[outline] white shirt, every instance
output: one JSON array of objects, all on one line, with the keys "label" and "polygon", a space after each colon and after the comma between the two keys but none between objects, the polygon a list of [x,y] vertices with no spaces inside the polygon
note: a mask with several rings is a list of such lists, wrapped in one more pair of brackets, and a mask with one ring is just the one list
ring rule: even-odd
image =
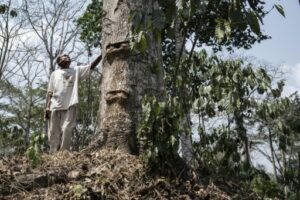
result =
[{"label": "white shirt", "polygon": [[85,65],[87,66],[78,66],[74,68],[60,69],[55,70],[51,75],[48,88],[48,92],[52,92],[53,94],[51,99],[50,110],[66,110],[71,106],[78,104],[79,101],[78,94],[79,81],[85,78],[90,74],[90,70],[91,66],[89,65]]}]

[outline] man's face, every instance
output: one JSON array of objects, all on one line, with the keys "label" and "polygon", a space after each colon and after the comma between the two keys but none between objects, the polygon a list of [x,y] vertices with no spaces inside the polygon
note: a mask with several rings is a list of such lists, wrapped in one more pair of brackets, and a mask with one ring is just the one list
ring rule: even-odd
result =
[{"label": "man's face", "polygon": [[65,54],[64,54],[60,56],[60,62],[58,63],[61,68],[68,68],[70,65],[71,61],[69,55]]}]

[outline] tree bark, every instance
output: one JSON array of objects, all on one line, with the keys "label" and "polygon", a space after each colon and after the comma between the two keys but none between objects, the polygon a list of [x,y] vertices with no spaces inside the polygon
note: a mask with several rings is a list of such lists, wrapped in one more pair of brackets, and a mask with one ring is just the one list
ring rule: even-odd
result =
[{"label": "tree bark", "polygon": [[[149,36],[147,50],[143,53],[135,50],[131,50],[130,45],[132,41],[132,33],[131,29],[132,25],[128,20],[131,12],[138,12],[146,15],[151,16],[153,9],[158,9],[158,3],[154,0],[145,1],[141,0],[103,0],[103,13],[102,22],[103,26],[102,33],[102,39],[103,68],[100,91],[100,105],[98,113],[99,117],[97,132],[107,148],[117,148],[129,153],[137,153],[136,129],[142,117],[142,100],[145,95],[154,96],[161,99],[164,87],[163,80],[162,57],[161,44],[157,42],[151,32],[147,32]],[[159,66],[159,73],[153,73],[151,69],[156,62]]]},{"label": "tree bark", "polygon": [[238,137],[242,140],[243,144],[244,145],[243,150],[245,154],[244,165],[245,169],[248,170],[251,168],[251,159],[250,155],[249,142],[247,134],[247,131],[245,127],[244,126],[244,122],[243,111],[241,110],[238,110],[234,111],[234,117],[236,125],[236,130],[238,134]]},{"label": "tree bark", "polygon": [[[180,135],[180,150],[181,156],[189,165],[193,157],[192,147],[191,118],[190,114],[191,114],[190,110],[191,110],[189,105],[184,105],[185,109],[184,111],[185,113],[181,120],[180,127],[184,130]],[[175,59],[174,59],[177,68],[175,74],[174,79],[174,81],[177,76],[178,73],[182,73],[180,71],[181,63],[180,63],[184,53],[185,49],[186,40],[185,38],[186,36],[184,28],[182,28],[182,21],[179,15],[178,14],[178,10],[177,10],[175,18]],[[183,87],[181,85],[181,87],[178,92],[181,97],[187,97],[188,95]],[[173,88],[173,91],[175,91],[175,88]],[[174,83],[176,82],[175,80]]]},{"label": "tree bark", "polygon": [[276,153],[273,145],[272,132],[270,128],[268,128],[268,132],[269,142],[271,154],[271,159],[274,173],[277,183],[279,180],[277,172],[276,162],[275,160],[275,156],[274,154]]},{"label": "tree bark", "polygon": [[[288,200],[289,192],[288,182],[287,178],[288,180],[287,173],[287,167],[286,152],[284,151],[287,151],[282,149],[281,152],[282,156],[283,168],[282,172],[283,170],[283,178],[284,194],[284,199],[287,200]],[[286,143],[285,141],[285,145],[287,145]],[[286,139],[285,140],[286,142]]]}]

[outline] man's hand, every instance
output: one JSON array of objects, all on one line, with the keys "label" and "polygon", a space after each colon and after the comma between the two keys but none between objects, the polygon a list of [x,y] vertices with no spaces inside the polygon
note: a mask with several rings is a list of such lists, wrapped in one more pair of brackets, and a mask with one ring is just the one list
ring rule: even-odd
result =
[{"label": "man's hand", "polygon": [[44,112],[44,118],[45,120],[49,120],[51,115],[51,110],[47,108],[46,108]]}]

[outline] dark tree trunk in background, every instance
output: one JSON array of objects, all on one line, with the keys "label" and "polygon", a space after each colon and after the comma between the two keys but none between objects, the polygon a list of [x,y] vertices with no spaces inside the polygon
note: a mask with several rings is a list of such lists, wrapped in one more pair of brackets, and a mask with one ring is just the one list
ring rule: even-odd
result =
[{"label": "dark tree trunk in background", "polygon": [[[190,106],[186,105],[185,108],[185,114],[183,118],[181,120],[181,125],[180,123],[182,130],[186,129],[189,131],[183,131],[180,136],[180,152],[183,159],[189,164],[192,159],[192,136],[190,132],[191,128],[191,125]],[[177,66],[179,69],[180,62],[185,50],[185,43],[186,45],[185,38],[186,36],[183,29],[181,27],[182,23],[180,18],[177,14],[176,16],[175,23],[175,61],[178,66]],[[187,97],[186,90],[181,88],[180,93],[181,98]],[[177,73],[181,73],[178,69],[176,75],[177,77]]]},{"label": "dark tree trunk in background", "polygon": [[[130,43],[132,40],[131,25],[128,19],[132,11],[143,12],[147,12],[150,16],[154,8],[159,8],[154,0],[143,1],[141,0],[103,0],[103,14],[102,21],[103,25],[102,34],[102,41],[103,67],[100,92],[101,91],[100,97],[99,118],[97,132],[104,143],[106,147],[122,150],[126,152],[133,153],[137,152],[136,130],[142,116],[142,100],[145,95],[149,96],[153,95],[160,98],[162,95],[164,87],[163,80],[162,57],[161,44],[155,41],[152,33],[149,33],[150,39],[146,52],[140,53],[130,49]],[[161,67],[159,73],[153,73],[151,69],[154,63],[158,63]]]},{"label": "dark tree trunk in background", "polygon": [[237,110],[235,111],[234,112],[234,117],[236,125],[236,130],[240,139],[242,140],[244,146],[243,147],[244,154],[245,156],[244,161],[244,165],[245,169],[249,170],[251,167],[251,161],[249,145],[249,141],[246,128],[245,128],[244,124],[244,120],[243,111],[241,110]]}]

